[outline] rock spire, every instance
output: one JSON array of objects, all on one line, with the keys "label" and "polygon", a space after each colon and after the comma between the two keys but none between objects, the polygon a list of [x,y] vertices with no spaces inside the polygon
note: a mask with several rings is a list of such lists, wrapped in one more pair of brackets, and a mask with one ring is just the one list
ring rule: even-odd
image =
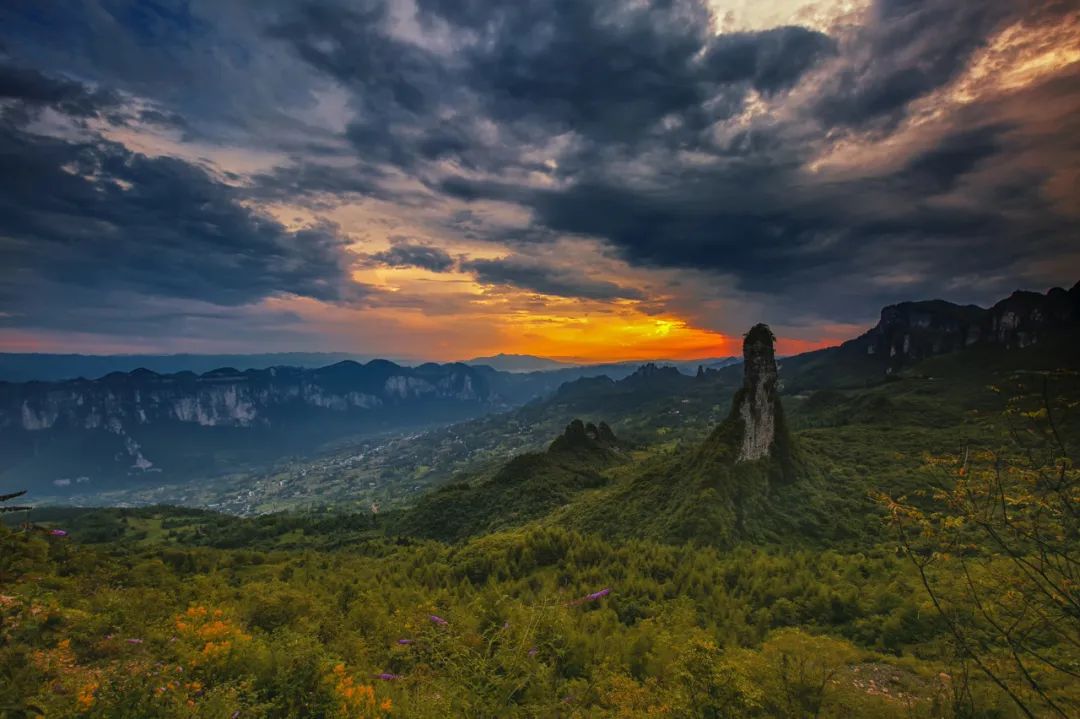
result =
[{"label": "rock spire", "polygon": [[737,462],[750,461],[768,457],[776,436],[777,426],[776,408],[777,402],[777,382],[778,376],[774,350],[775,337],[767,325],[758,323],[745,335],[743,348],[744,362],[744,376],[743,387],[736,399],[736,414],[743,422],[743,432]]}]

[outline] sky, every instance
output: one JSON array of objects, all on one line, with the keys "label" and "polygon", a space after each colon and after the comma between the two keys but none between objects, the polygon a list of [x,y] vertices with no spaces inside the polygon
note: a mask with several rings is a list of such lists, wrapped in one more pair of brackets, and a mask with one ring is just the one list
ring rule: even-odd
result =
[{"label": "sky", "polygon": [[448,360],[505,352],[587,361],[724,356],[737,353],[743,332],[758,321],[770,323],[785,354],[838,343],[872,326],[884,304],[931,297],[987,305],[1019,288],[1042,290],[1080,280],[1080,12],[1072,2],[1009,0],[449,0],[83,0],[78,3],[7,0],[0,5],[0,351],[109,353],[344,351],[401,358]]}]

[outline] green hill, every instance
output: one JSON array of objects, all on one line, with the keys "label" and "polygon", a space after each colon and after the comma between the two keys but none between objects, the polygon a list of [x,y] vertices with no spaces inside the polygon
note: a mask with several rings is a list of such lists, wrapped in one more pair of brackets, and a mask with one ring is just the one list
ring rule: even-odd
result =
[{"label": "green hill", "polygon": [[582,491],[602,486],[608,481],[606,470],[628,461],[627,455],[606,423],[587,424],[575,419],[546,451],[519,455],[505,465],[490,478],[472,483],[464,482],[450,483],[423,497],[415,507],[389,520],[393,530],[415,536],[453,541],[522,524],[546,515],[569,502]]}]

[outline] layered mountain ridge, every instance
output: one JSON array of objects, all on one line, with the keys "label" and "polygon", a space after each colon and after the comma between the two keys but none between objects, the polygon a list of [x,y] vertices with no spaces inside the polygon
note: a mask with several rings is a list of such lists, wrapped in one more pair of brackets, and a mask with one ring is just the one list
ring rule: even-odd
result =
[{"label": "layered mountain ridge", "polygon": [[367,436],[459,421],[508,408],[526,401],[538,389],[527,377],[514,383],[493,370],[457,364],[405,367],[381,359],[362,364],[349,360],[317,369],[277,367],[255,371],[222,368],[199,375],[189,372],[161,375],[145,369],[112,373],[100,379],[56,382],[0,383],[0,475],[66,493],[146,482],[149,474],[162,474],[160,480],[183,480],[216,475],[262,464],[279,456],[308,454],[320,446],[347,436]]},{"label": "layered mountain ridge", "polygon": [[77,380],[55,383],[0,384],[0,430],[11,428],[33,431],[56,428],[107,429],[118,433],[124,427],[166,421],[197,424],[201,426],[270,426],[282,410],[308,409],[341,412],[377,409],[409,403],[446,400],[499,407],[509,403],[491,387],[490,373],[463,365],[425,365],[415,368],[402,367],[382,359],[362,365],[349,360],[315,370],[287,367],[240,371],[225,367],[198,376],[188,371],[164,376],[141,368],[128,373],[112,373],[98,380]]}]

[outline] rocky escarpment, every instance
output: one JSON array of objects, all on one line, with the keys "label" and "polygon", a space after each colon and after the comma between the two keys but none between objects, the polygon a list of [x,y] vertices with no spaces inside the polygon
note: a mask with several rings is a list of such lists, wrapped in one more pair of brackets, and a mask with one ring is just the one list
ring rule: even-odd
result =
[{"label": "rocky escarpment", "polygon": [[733,413],[742,421],[742,434],[737,461],[751,461],[768,457],[776,436],[778,396],[777,391],[777,369],[774,350],[775,338],[767,325],[757,324],[745,335],[743,348],[744,358],[744,377],[743,388],[736,397]]},{"label": "rocky escarpment", "polygon": [[877,358],[891,371],[911,362],[928,357],[960,350],[975,345],[993,345],[1009,349],[1029,347],[1069,329],[1080,328],[1080,282],[1069,291],[1056,287],[1045,293],[1018,291],[987,309],[972,305],[962,306],[939,300],[901,303],[884,307],[877,325],[865,334],[843,345],[842,349]]},{"label": "rocky escarpment", "polygon": [[502,398],[492,391],[483,371],[460,364],[404,367],[380,360],[363,365],[348,361],[320,369],[276,368],[242,371],[221,369],[201,375],[186,373],[161,375],[145,370],[111,374],[99,380],[77,380],[55,383],[0,383],[0,430],[103,429],[119,434],[126,428],[170,421],[207,427],[237,427],[268,426],[281,418],[303,410],[337,413],[369,412],[406,405],[437,401],[502,405]]},{"label": "rocky escarpment", "polygon": [[855,388],[875,384],[902,370],[928,358],[967,350],[977,352],[988,350],[994,354],[1035,351],[1049,357],[1073,355],[1069,348],[1080,344],[1080,287],[1080,282],[1069,290],[1055,288],[1045,293],[1018,291],[988,308],[971,305],[959,305],[940,300],[906,302],[882,308],[879,322],[869,331],[840,345],[783,359],[780,363],[781,391],[792,393],[824,388]]},{"label": "rocky escarpment", "polygon": [[602,421],[597,424],[590,422],[586,423],[579,419],[573,419],[562,435],[554,440],[548,450],[555,452],[568,450],[591,449],[611,449],[617,447],[617,438],[608,424]]}]

